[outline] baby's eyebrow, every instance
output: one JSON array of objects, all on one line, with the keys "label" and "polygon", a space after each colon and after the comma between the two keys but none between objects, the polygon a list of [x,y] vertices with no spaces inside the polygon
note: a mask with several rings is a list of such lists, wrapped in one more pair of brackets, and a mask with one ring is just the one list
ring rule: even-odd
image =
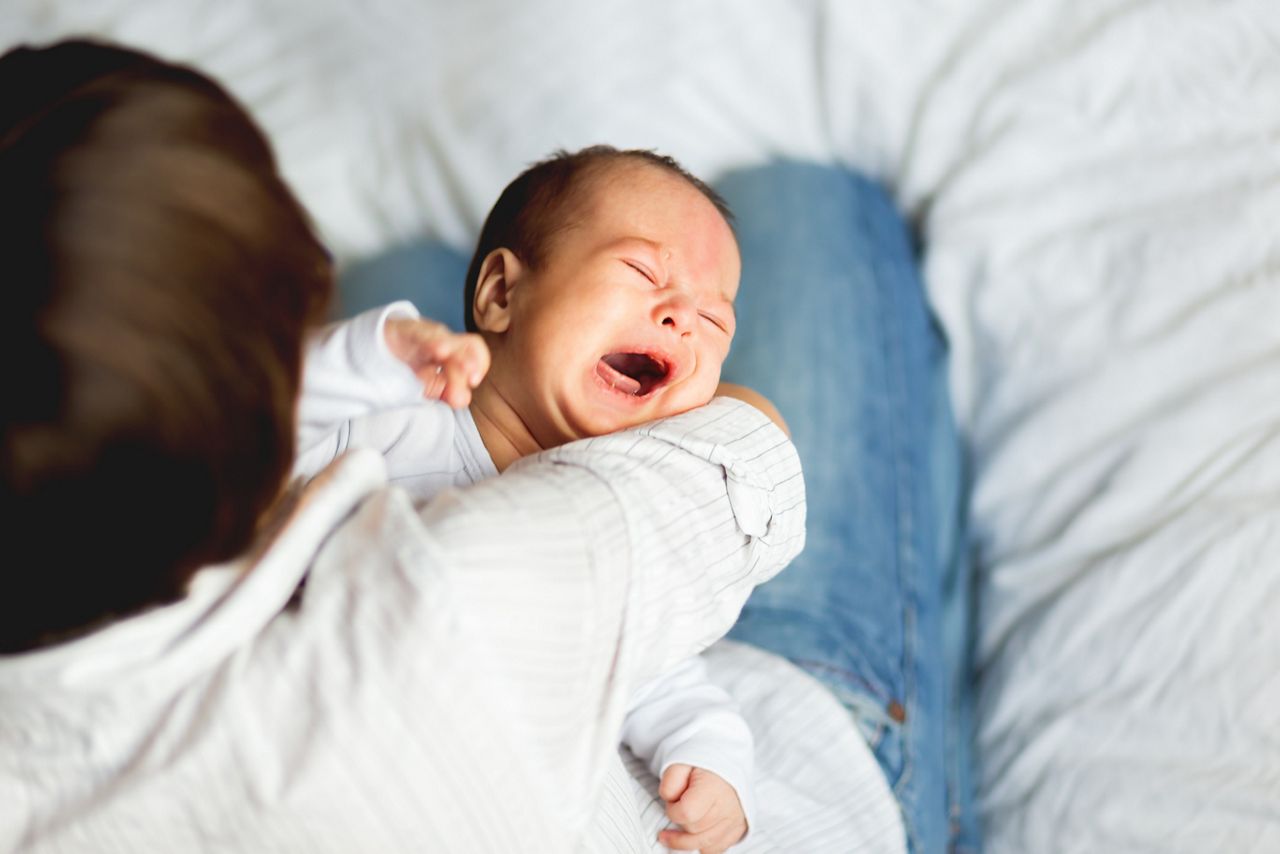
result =
[{"label": "baby's eyebrow", "polygon": [[636,236],[625,236],[617,239],[606,245],[608,249],[622,248],[632,244],[641,244],[656,255],[661,256],[662,244],[644,237]]}]

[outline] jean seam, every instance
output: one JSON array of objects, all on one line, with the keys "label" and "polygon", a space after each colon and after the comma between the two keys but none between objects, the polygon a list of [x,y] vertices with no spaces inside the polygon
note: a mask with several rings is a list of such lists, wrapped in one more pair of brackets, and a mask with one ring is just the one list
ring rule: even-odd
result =
[{"label": "jean seam", "polygon": [[[902,626],[903,637],[901,667],[905,715],[899,729],[902,751],[902,772],[893,789],[899,797],[914,783],[916,758],[912,740],[918,708],[918,688],[914,662],[918,646],[915,634],[917,621],[913,572],[918,572],[917,557],[911,539],[914,534],[915,522],[911,507],[912,465],[909,448],[904,448],[901,439],[905,432],[908,402],[903,393],[907,380],[902,340],[900,296],[895,289],[886,289],[884,299],[881,303],[882,325],[887,337],[882,341],[885,354],[886,387],[893,390],[888,403],[893,440],[891,447],[895,475],[894,492],[894,515],[897,525],[895,551],[897,580],[903,591]],[[918,829],[906,824],[913,843],[912,850],[919,850]],[[874,227],[864,211],[860,211],[864,229],[874,235]]]},{"label": "jean seam", "polygon": [[[903,593],[902,620],[902,678],[903,702],[907,713],[901,727],[902,773],[894,789],[900,796],[916,784],[919,745],[915,743],[921,714],[920,679],[917,659],[921,649],[919,633],[919,600],[922,582],[922,545],[916,538],[925,534],[919,527],[915,512],[913,484],[927,474],[905,439],[910,433],[912,399],[910,395],[910,361],[916,354],[907,350],[906,324],[918,309],[915,291],[899,288],[882,289],[883,328],[890,337],[884,343],[886,354],[886,386],[890,391],[889,407],[893,440],[891,450],[895,477],[894,492],[895,500],[897,577]],[[912,792],[914,813],[930,808],[931,794],[917,788]],[[875,239],[892,242],[897,235],[877,233],[877,222],[863,214],[864,225]],[[907,826],[911,850],[921,851],[923,827]],[[878,280],[893,281],[898,270],[883,258],[874,262],[883,269],[893,267],[884,275],[877,275]],[[919,283],[919,299],[923,299],[923,283]],[[947,817],[944,803],[943,820]]]}]

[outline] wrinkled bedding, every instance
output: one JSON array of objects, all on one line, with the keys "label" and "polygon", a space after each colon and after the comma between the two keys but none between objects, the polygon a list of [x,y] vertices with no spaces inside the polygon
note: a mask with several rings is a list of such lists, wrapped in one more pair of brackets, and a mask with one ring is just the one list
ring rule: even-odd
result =
[{"label": "wrinkled bedding", "polygon": [[1272,0],[1036,2],[676,2],[445,3],[404,0],[184,0],[162,3],[8,0],[0,28],[3,45],[78,32],[112,36],[203,67],[226,82],[268,126],[291,180],[341,259],[351,260],[423,234],[467,247],[492,199],[514,173],[552,149],[598,142],[660,148],[703,176],[780,157],[849,164],[885,180],[920,231],[930,297],[953,346],[952,390],[972,462],[971,525],[979,588],[977,659],[979,777],[988,851],[1280,851],[1280,368],[1280,13]]}]

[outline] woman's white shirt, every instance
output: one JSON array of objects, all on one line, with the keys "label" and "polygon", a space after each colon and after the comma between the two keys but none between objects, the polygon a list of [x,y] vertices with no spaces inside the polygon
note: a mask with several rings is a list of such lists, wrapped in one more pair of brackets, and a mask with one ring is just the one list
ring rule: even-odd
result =
[{"label": "woman's white shirt", "polygon": [[[795,449],[768,419],[747,405],[728,400],[644,428],[564,446],[514,465],[506,474],[417,507],[403,491],[387,486],[384,461],[371,451],[351,450],[308,486],[284,526],[253,557],[198,573],[187,598],[52,648],[0,660],[0,850],[573,851],[580,843],[610,767],[625,706],[637,686],[724,635],[752,588],[783,568],[803,545],[804,493]],[[103,572],[121,564],[118,556],[104,556]]]}]

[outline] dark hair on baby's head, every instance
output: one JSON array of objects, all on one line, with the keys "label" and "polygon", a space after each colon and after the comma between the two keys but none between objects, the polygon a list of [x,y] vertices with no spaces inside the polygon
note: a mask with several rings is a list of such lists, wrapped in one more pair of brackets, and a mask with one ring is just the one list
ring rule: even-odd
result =
[{"label": "dark hair on baby's head", "polygon": [[467,274],[464,291],[464,317],[467,331],[476,332],[473,308],[478,276],[484,259],[495,249],[507,247],[528,267],[535,269],[543,263],[557,233],[572,225],[572,216],[595,180],[609,167],[629,163],[645,164],[665,170],[682,178],[711,201],[729,224],[733,222],[732,213],[724,199],[705,183],[687,171],[672,157],[641,149],[622,150],[606,145],[595,145],[573,152],[561,150],[527,168],[504,189],[485,220]]},{"label": "dark hair on baby's head", "polygon": [[5,261],[5,310],[0,313],[0,340],[11,379],[0,424],[0,493],[10,558],[0,576],[0,653],[35,647],[184,594],[187,580],[199,565],[233,558],[248,549],[262,514],[278,495],[292,463],[303,330],[323,319],[332,282],[331,261],[278,172],[268,141],[240,106],[219,86],[196,71],[121,47],[71,40],[42,49],[20,47],[0,57],[0,239]]}]

